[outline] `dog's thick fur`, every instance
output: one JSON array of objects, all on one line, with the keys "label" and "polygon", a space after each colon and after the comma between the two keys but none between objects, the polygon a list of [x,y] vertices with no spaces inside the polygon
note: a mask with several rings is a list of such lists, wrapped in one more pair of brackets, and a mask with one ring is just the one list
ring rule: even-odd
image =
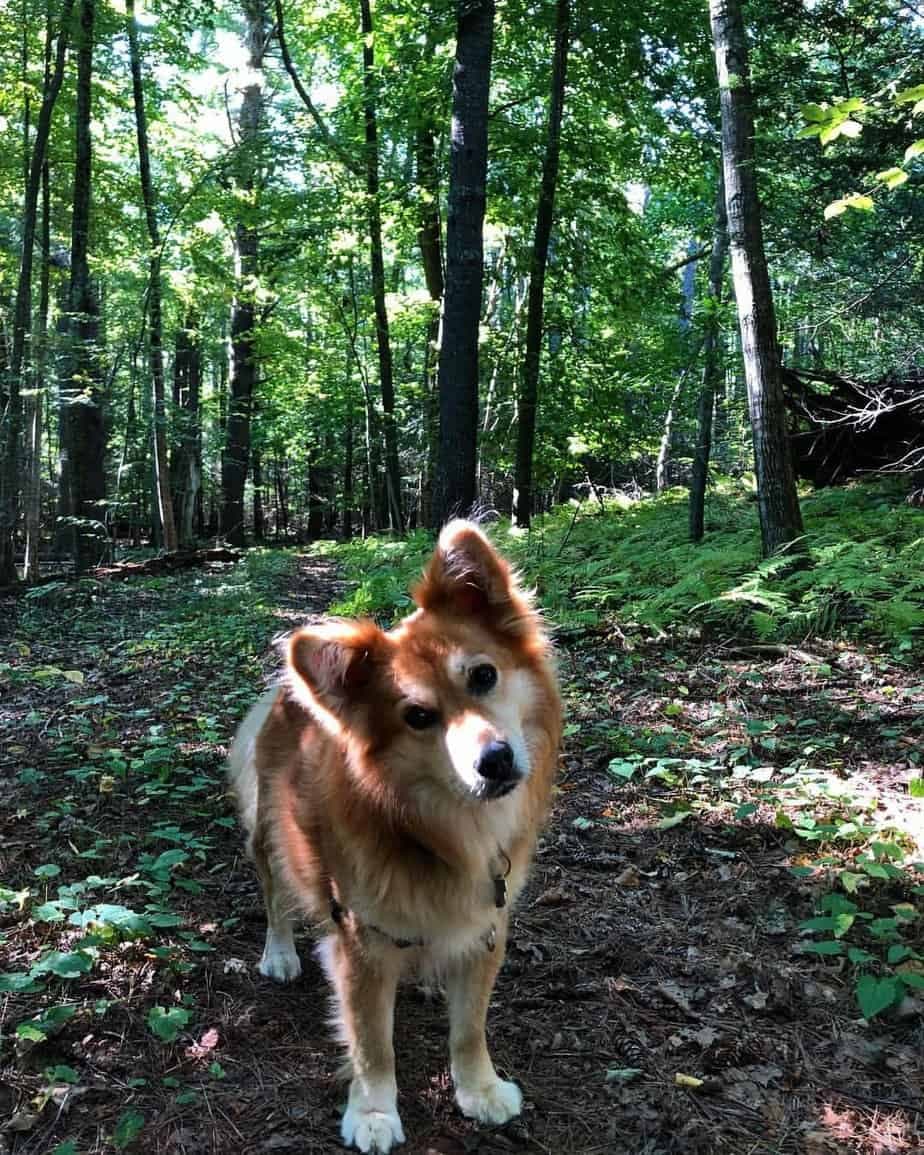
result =
[{"label": "dog's thick fur", "polygon": [[[414,597],[419,608],[388,634],[370,622],[333,622],[296,631],[287,641],[287,684],[267,694],[245,718],[230,754],[231,781],[265,897],[269,923],[260,972],[279,981],[293,981],[302,971],[293,940],[293,919],[304,912],[328,930],[318,952],[332,985],[352,1078],[341,1130],[344,1143],[383,1154],[405,1138],[397,1108],[392,1032],[395,988],[407,969],[436,971],[445,986],[449,1008],[451,1068],[458,1105],[468,1117],[500,1124],[521,1111],[521,1090],[496,1074],[485,1041],[486,1012],[505,946],[509,910],[524,883],[540,825],[547,813],[560,735],[560,706],[548,640],[509,567],[474,524],[457,520],[446,527]],[[485,750],[503,750],[502,771],[512,776],[492,799]]]}]

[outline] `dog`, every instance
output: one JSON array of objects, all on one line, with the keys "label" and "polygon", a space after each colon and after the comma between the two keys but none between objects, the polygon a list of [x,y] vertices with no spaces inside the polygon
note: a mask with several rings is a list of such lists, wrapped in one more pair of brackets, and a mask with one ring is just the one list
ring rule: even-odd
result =
[{"label": "dog", "polygon": [[523,1098],[517,1084],[497,1076],[484,1035],[488,1005],[504,957],[510,911],[524,885],[538,834],[549,807],[561,729],[561,709],[551,646],[537,614],[507,563],[474,524],[458,519],[445,526],[421,580],[412,592],[417,609],[388,633],[369,621],[335,620],[297,630],[285,641],[286,681],[263,697],[242,723],[229,757],[230,781],[266,901],[267,931],[259,972],[279,982],[291,982],[302,973],[292,933],[296,916],[305,913],[326,932],[316,951],[334,991],[337,1024],[348,1053],[349,1093],[340,1133],[345,1145],[384,1155],[405,1138],[398,1110],[392,1037],[396,983],[408,972],[436,975],[445,987],[449,1013],[451,1071],[457,1103],[464,1115],[486,1124],[501,1124],[520,1113]]}]

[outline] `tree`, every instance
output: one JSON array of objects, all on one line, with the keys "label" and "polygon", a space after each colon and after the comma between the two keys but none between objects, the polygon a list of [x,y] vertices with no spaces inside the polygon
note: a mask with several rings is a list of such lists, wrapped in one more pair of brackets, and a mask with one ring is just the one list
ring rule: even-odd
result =
[{"label": "tree", "polygon": [[105,550],[106,531],[104,522],[106,432],[102,407],[103,395],[99,351],[99,304],[89,265],[89,242],[92,166],[91,127],[91,98],[96,0],[81,0],[78,45],[75,132],[75,157],[66,340],[63,358],[64,372],[59,382],[60,428],[59,508],[62,536],[73,557],[78,573],[99,561]]},{"label": "tree", "polygon": [[477,427],[478,423],[478,340],[483,274],[483,221],[485,216],[488,144],[488,107],[494,28],[494,0],[457,0],[457,40],[453,84],[450,170],[446,240],[446,269],[442,339],[439,366],[440,428],[434,518],[437,525],[455,513],[469,511],[476,499]]},{"label": "tree", "polygon": [[366,190],[367,194],[372,288],[375,312],[375,328],[382,402],[385,450],[386,493],[390,525],[395,532],[403,533],[404,525],[401,498],[401,476],[398,455],[398,441],[395,417],[395,398],[392,355],[387,312],[379,187],[379,154],[375,91],[374,33],[371,13],[370,0],[360,0],[363,43],[363,107],[364,113]]},{"label": "tree", "polygon": [[265,129],[265,111],[261,75],[269,38],[269,21],[264,0],[244,0],[244,10],[246,22],[245,36],[251,80],[245,87],[238,119],[238,137],[236,151],[237,186],[242,196],[234,231],[236,281],[230,328],[232,356],[229,405],[226,424],[226,441],[222,459],[222,487],[223,495],[221,532],[232,545],[242,546],[244,542],[244,492],[250,461],[253,401],[258,372],[256,342],[256,286],[260,271],[258,222],[254,200],[259,191],[259,169]]},{"label": "tree", "polygon": [[533,502],[533,461],[544,308],[545,278],[554,212],[554,203],[559,167],[561,127],[565,92],[569,43],[570,0],[557,0],[551,87],[546,147],[538,203],[531,261],[525,349],[521,384],[517,407],[518,432],[514,497],[514,517],[517,525],[527,528],[530,524]]},{"label": "tree", "polygon": [[740,329],[754,451],[762,545],[766,556],[802,536],[803,530],[788,434],[774,307],[764,247],[760,205],[755,168],[753,117],[744,24],[738,0],[710,0],[710,12],[721,106],[723,168],[732,269]]},{"label": "tree", "polygon": [[[0,464],[0,586],[13,584],[17,577],[14,559],[14,535],[17,517],[19,478],[19,451],[22,421],[22,395],[21,382],[31,318],[34,243],[37,221],[39,191],[52,124],[52,115],[63,81],[74,0],[63,0],[58,31],[54,68],[45,67],[42,102],[33,142],[22,216],[22,247],[14,307],[12,345],[7,373],[6,403],[0,425],[0,447],[3,451],[3,460]],[[50,55],[52,25],[48,21],[46,54]]]},{"label": "tree", "polygon": [[703,373],[697,413],[697,432],[690,488],[689,523],[690,539],[695,542],[701,540],[704,532],[704,508],[712,441],[713,414],[720,375],[722,371],[720,310],[728,244],[728,236],[723,174],[721,164],[716,179],[716,194],[712,246],[709,268],[709,291],[705,307],[703,350]]},{"label": "tree", "polygon": [[168,552],[176,551],[178,544],[167,459],[163,340],[161,273],[161,243],[151,171],[139,45],[134,0],[126,0],[126,10],[141,189],[150,248],[148,290],[147,294],[149,329],[148,345],[153,396],[153,453],[155,485],[163,547]]}]

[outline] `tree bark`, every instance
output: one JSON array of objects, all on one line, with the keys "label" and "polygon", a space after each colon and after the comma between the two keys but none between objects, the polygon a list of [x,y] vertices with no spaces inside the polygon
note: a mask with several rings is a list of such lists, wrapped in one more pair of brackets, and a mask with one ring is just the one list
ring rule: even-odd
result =
[{"label": "tree bark", "polygon": [[66,346],[64,358],[65,372],[60,384],[60,445],[59,508],[62,518],[62,536],[74,558],[78,573],[98,563],[105,550],[107,542],[104,523],[106,434],[103,416],[99,361],[99,307],[90,273],[88,261],[92,166],[91,107],[95,12],[95,0],[81,0],[78,52],[75,127],[75,160]]},{"label": "tree bark", "polygon": [[49,167],[46,159],[42,169],[41,247],[42,259],[39,298],[37,341],[33,387],[26,402],[27,459],[25,463],[24,506],[25,539],[24,581],[35,582],[41,577],[40,554],[41,532],[41,458],[44,397],[47,384],[46,375],[50,297],[50,202]]},{"label": "tree bark", "polygon": [[[0,412],[0,448],[3,458],[0,468],[0,586],[14,584],[17,578],[14,560],[14,536],[18,511],[20,441],[22,428],[22,379],[27,340],[31,325],[33,254],[38,212],[38,198],[55,104],[63,81],[74,0],[63,0],[53,70],[46,69],[42,103],[37,122],[29,166],[22,220],[22,248],[13,315],[12,344],[6,374],[5,404]],[[50,50],[51,28],[49,24],[47,54]]]},{"label": "tree bark", "polygon": [[451,153],[446,244],[446,276],[442,340],[438,370],[440,419],[439,447],[433,518],[437,525],[454,514],[468,512],[476,501],[477,428],[478,422],[478,342],[483,276],[483,224],[486,202],[488,108],[494,28],[494,0],[457,0],[457,44],[453,80]]},{"label": "tree bark", "polygon": [[[232,353],[229,403],[226,427],[226,439],[222,460],[222,482],[223,502],[221,530],[230,545],[244,545],[244,493],[250,460],[252,406],[257,376],[255,337],[256,306],[254,289],[259,273],[259,240],[253,195],[257,190],[259,159],[265,116],[262,81],[255,79],[244,88],[239,118],[238,165],[238,188],[247,195],[235,228],[235,243],[237,262],[236,290],[231,315],[231,341]],[[247,22],[247,41],[251,74],[256,78],[261,74],[268,41],[268,19],[264,0],[246,0],[244,5]]]},{"label": "tree bark", "polygon": [[386,497],[391,530],[400,534],[405,530],[401,499],[401,478],[398,450],[392,353],[386,304],[386,295],[379,188],[379,166],[374,47],[374,32],[371,13],[370,0],[360,0],[363,47],[363,100],[364,110],[367,207],[370,237],[371,278],[375,316],[375,326],[383,416],[385,451]]},{"label": "tree bark", "polygon": [[161,525],[163,549],[173,553],[178,547],[178,537],[175,522],[167,458],[166,419],[165,409],[160,235],[152,183],[139,43],[134,0],[125,0],[141,188],[150,248],[148,294],[149,358],[153,395],[153,457],[158,515]]},{"label": "tree bark", "polygon": [[[688,365],[678,376],[665,416],[655,471],[655,489],[659,494],[669,485],[670,461],[675,448],[675,419],[683,384],[692,366]],[[682,266],[682,282],[681,305],[678,325],[681,351],[686,349],[686,339],[691,328],[694,308],[697,260],[687,260]],[[701,250],[694,237],[688,245],[688,256]]]},{"label": "tree bark", "polygon": [[691,541],[698,542],[703,538],[705,498],[712,442],[713,413],[722,370],[721,345],[720,310],[728,244],[728,236],[723,174],[720,166],[717,176],[717,183],[712,245],[709,268],[709,292],[704,311],[703,376],[698,404],[697,437],[692,468],[689,511],[689,529]]},{"label": "tree bark", "polygon": [[183,324],[176,330],[174,365],[174,398],[176,425],[176,433],[171,472],[171,486],[173,491],[179,548],[188,549],[195,545],[198,515],[201,511],[201,438],[200,415],[201,371],[202,360],[198,334],[199,317],[193,308],[188,308]]},{"label": "tree bark", "polygon": [[516,455],[514,498],[514,520],[517,525],[524,528],[530,525],[533,503],[533,464],[544,308],[544,288],[554,211],[554,203],[559,167],[561,126],[565,92],[570,31],[570,0],[557,0],[548,127],[531,260],[525,351],[517,408],[518,431]]},{"label": "tree bark", "polygon": [[732,269],[738,313],[753,440],[762,544],[765,557],[801,536],[803,529],[788,434],[772,295],[764,249],[754,156],[753,121],[744,24],[738,0],[710,0],[710,12],[721,104],[723,165]]},{"label": "tree bark", "polygon": [[421,432],[423,466],[421,473],[419,520],[422,525],[432,524],[433,489],[438,439],[438,390],[437,369],[440,340],[441,310],[444,288],[442,242],[439,209],[439,183],[436,158],[435,127],[429,117],[417,130],[415,138],[416,176],[418,195],[419,228],[417,234],[425,280],[432,305],[432,311],[426,326],[423,375],[424,409]]}]

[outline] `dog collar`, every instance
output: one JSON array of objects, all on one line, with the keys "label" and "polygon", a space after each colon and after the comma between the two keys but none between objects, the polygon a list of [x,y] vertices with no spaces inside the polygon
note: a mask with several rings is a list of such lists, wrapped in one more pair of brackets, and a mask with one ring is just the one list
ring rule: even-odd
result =
[{"label": "dog collar", "polygon": [[[511,870],[511,860],[503,848],[498,847],[499,854],[503,858],[505,865],[503,873],[492,869],[491,875],[494,888],[494,905],[497,910],[503,909],[507,903],[507,879]],[[373,924],[366,924],[368,929],[387,939],[398,949],[406,949],[429,946],[428,940],[421,938],[397,938]],[[330,904],[330,915],[333,922],[339,927],[350,912],[337,899],[331,887]],[[483,937],[487,951],[493,951],[496,946],[496,927],[493,923]]]}]

